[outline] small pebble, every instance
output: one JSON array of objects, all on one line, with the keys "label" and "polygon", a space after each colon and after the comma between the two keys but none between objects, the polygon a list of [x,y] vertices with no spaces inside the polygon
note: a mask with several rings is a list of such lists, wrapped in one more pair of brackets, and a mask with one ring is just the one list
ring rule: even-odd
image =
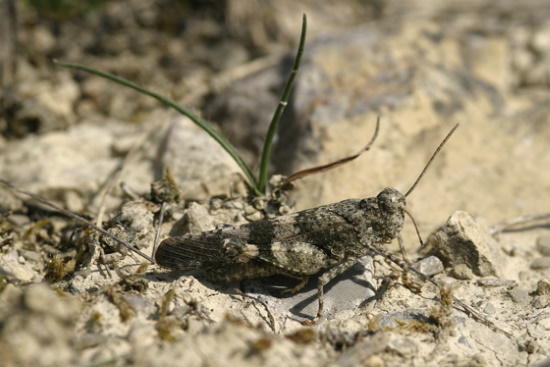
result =
[{"label": "small pebble", "polygon": [[257,208],[256,210],[252,205],[248,205],[244,208],[244,212],[245,216],[250,216],[258,212]]},{"label": "small pebble", "polygon": [[550,278],[543,278],[538,281],[536,291],[537,295],[550,295]]},{"label": "small pebble", "polygon": [[16,214],[11,214],[8,218],[9,223],[13,225],[15,227],[22,227],[30,223],[30,220],[28,216]]},{"label": "small pebble", "polygon": [[471,280],[474,276],[472,271],[467,265],[463,264],[457,264],[453,269],[451,275],[455,278],[461,280]]},{"label": "small pebble", "polygon": [[[521,344],[518,346],[520,351],[524,351],[530,354],[532,354],[536,352],[539,348],[539,346],[537,342],[533,340],[528,340],[523,343],[519,343]],[[539,366],[544,366],[542,365],[541,365]]]},{"label": "small pebble", "polygon": [[483,355],[482,353],[475,353],[472,358],[472,362],[476,362],[475,363],[474,365],[481,366],[487,366],[488,364],[486,359]]},{"label": "small pebble", "polygon": [[149,300],[139,295],[132,293],[122,295],[122,297],[137,313],[146,314],[152,314],[155,310],[155,305]]},{"label": "small pebble", "polygon": [[530,304],[536,309],[542,309],[547,307],[550,306],[550,295],[538,295],[536,296],[535,296],[532,303]]},{"label": "small pebble", "polygon": [[503,251],[508,255],[512,257],[518,256],[519,249],[520,249],[518,245],[516,244],[512,244],[514,245],[506,245],[503,247]]},{"label": "small pebble", "polygon": [[508,290],[508,294],[514,303],[521,303],[526,301],[528,297],[528,291],[521,287],[516,287],[509,291]]},{"label": "small pebble", "polygon": [[488,304],[484,307],[483,312],[487,314],[491,315],[496,313],[496,310],[493,304],[491,303],[486,303]]},{"label": "small pebble", "polygon": [[401,356],[405,358],[411,359],[418,354],[418,347],[414,341],[406,337],[401,338],[397,337],[395,338],[391,338],[388,345],[388,349],[397,353]]},{"label": "small pebble", "polygon": [[224,203],[223,200],[222,200],[218,198],[213,198],[210,203],[212,211],[213,210],[217,210],[222,208]]},{"label": "small pebble", "polygon": [[20,250],[19,252],[22,257],[29,261],[37,262],[41,259],[41,255],[39,253],[32,251],[24,250]]},{"label": "small pebble", "polygon": [[534,260],[533,260],[530,267],[534,270],[545,270],[550,268],[550,256],[546,256],[538,258]]},{"label": "small pebble", "polygon": [[373,355],[363,362],[365,366],[366,365],[374,367],[382,367],[386,366],[386,364],[383,359],[379,356],[377,355]]},{"label": "small pebble", "polygon": [[479,279],[476,284],[486,287],[494,287],[511,286],[515,286],[516,282],[513,280],[502,279],[490,278],[487,278],[483,279]]},{"label": "small pebble", "polygon": [[536,241],[536,248],[539,253],[545,256],[550,256],[550,236],[539,236]]},{"label": "small pebble", "polygon": [[411,265],[416,269],[422,273],[427,276],[431,276],[436,274],[444,270],[444,266],[440,259],[435,256],[430,256],[417,262]]},{"label": "small pebble", "polygon": [[232,200],[225,203],[224,202],[224,207],[230,209],[242,209],[246,206],[245,205],[242,201],[235,200]]},{"label": "small pebble", "polygon": [[76,348],[80,349],[84,349],[94,347],[102,343],[107,337],[103,335],[91,333],[84,333],[78,337],[75,341],[75,344]]},{"label": "small pebble", "polygon": [[263,212],[257,211],[249,215],[245,215],[246,219],[252,222],[262,220],[264,217],[262,213]]}]

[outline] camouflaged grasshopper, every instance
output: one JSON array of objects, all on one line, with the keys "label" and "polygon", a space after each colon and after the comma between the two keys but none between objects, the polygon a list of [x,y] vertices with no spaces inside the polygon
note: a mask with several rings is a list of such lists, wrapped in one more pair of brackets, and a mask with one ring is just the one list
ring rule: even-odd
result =
[{"label": "camouflaged grasshopper", "polygon": [[[383,245],[400,236],[406,212],[406,198],[413,190],[443,146],[457,128],[457,123],[440,144],[414,183],[405,195],[390,187],[385,188],[376,197],[363,199],[351,199],[271,219],[254,222],[236,227],[224,227],[198,234],[164,239],[154,257],[158,265],[181,270],[204,269],[209,279],[215,282],[224,282],[257,278],[278,274],[301,279],[295,287],[285,290],[284,293],[295,293],[304,287],[309,277],[327,269],[318,279],[318,313],[310,323],[315,323],[323,314],[323,287],[332,279],[349,268],[363,256],[369,253],[380,255],[395,263],[404,270],[413,272],[439,288],[438,283],[386,250]],[[151,262],[155,261],[129,243],[113,235],[104,229],[69,211],[54,204],[39,196],[19,188],[0,178],[0,183],[96,230]],[[376,138],[379,125],[377,122],[376,132],[370,142],[357,154],[328,164],[299,172],[287,178],[283,184],[310,174],[328,170],[353,160],[369,148]],[[471,307],[453,296],[452,301],[477,321],[511,338],[512,334],[499,328]]]},{"label": "camouflaged grasshopper", "polygon": [[[275,218],[258,221],[235,227],[222,227],[195,235],[168,238],[162,241],[154,257],[157,264],[168,268],[182,270],[204,269],[210,282],[220,283],[264,277],[279,274],[299,279],[299,283],[294,287],[283,291],[283,293],[295,293],[303,288],[311,276],[327,269],[318,279],[318,312],[315,321],[323,315],[323,287],[336,276],[348,269],[370,251],[382,254],[394,262],[399,260],[387,253],[383,246],[399,236],[403,226],[407,197],[419,181],[439,151],[459,125],[456,125],[441,143],[415,182],[405,195],[388,186],[375,197],[363,199],[351,199]],[[349,161],[349,157],[328,165],[305,171],[322,171]],[[295,178],[304,176],[303,171],[291,176]],[[374,137],[364,150],[368,149],[376,136],[376,132]]]}]

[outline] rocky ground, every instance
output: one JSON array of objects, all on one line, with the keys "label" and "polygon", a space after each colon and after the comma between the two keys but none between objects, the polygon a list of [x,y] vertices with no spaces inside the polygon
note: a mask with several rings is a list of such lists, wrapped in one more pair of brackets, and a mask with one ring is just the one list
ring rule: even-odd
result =
[{"label": "rocky ground", "polygon": [[[543,1],[469,1],[454,5],[436,1],[266,1],[187,2],[171,0],[70,3],[54,10],[39,2],[18,2],[2,1],[1,60],[0,178],[80,214],[151,254],[161,202],[150,194],[151,183],[161,181],[168,166],[181,195],[167,205],[160,238],[204,231],[221,224],[240,224],[356,197],[372,197],[388,185],[406,193],[443,137],[457,123],[461,124],[407,200],[407,210],[413,215],[426,244],[421,250],[412,222],[406,218],[402,235],[408,258],[441,285],[441,289],[410,274],[380,256],[367,256],[325,287],[325,316],[315,325],[303,324],[317,313],[316,276],[297,295],[281,296],[279,291],[297,282],[280,276],[219,285],[208,282],[203,272],[175,272],[151,264],[87,229],[7,187],[0,187],[0,359],[5,366],[187,365],[490,366],[550,366],[550,149],[550,7]],[[295,54],[303,12],[308,16],[309,30],[303,62],[274,147],[271,173],[284,175],[355,153],[372,137],[377,117],[381,117],[380,132],[370,151],[338,169],[301,179],[287,194],[270,201],[247,196],[238,167],[214,141],[190,121],[147,97],[98,77],[53,65],[52,59],[81,63],[114,73],[173,98],[209,120],[238,148],[249,163],[256,166],[265,134]],[[387,248],[401,257],[397,240]],[[466,312],[452,297],[476,313]]]}]

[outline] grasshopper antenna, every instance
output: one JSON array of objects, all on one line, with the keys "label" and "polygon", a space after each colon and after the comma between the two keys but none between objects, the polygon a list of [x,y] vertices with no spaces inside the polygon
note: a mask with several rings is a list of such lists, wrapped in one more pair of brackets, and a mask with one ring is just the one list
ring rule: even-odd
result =
[{"label": "grasshopper antenna", "polygon": [[[404,196],[406,197],[412,192],[419,182],[435,158],[441,150],[445,144],[456,130],[460,124],[457,123],[451,130],[439,145],[420,174]],[[416,222],[410,212],[404,209],[403,208],[404,213],[410,218],[413,224],[418,238],[422,247],[424,244],[421,235]],[[400,245],[401,251],[404,256],[405,251],[401,241],[400,240]]]},{"label": "grasshopper antenna", "polygon": [[[450,138],[459,126],[459,123],[457,123],[446,136],[434,152],[422,171],[413,184],[409,189],[404,196],[406,197],[412,192],[419,182],[435,158],[441,150],[445,144]],[[421,246],[425,245],[424,244],[423,240],[420,233],[419,229],[411,213],[404,209],[403,208],[404,213],[411,219]],[[400,244],[401,250],[404,255],[405,253],[404,249],[401,242]]]},{"label": "grasshopper antenna", "polygon": [[291,175],[284,180],[280,185],[281,187],[291,182],[304,177],[314,174],[327,171],[333,169],[351,161],[355,159],[370,149],[376,139],[377,138],[380,126],[380,115],[377,118],[375,130],[373,135],[369,142],[357,153],[352,155],[335,161],[324,165],[317,166],[307,169],[302,170]]},{"label": "grasshopper antenna", "polygon": [[87,226],[96,230],[110,238],[154,264],[155,263],[153,259],[144,253],[139,250],[129,243],[113,235],[104,229],[94,224],[80,216],[71,212],[52,203],[38,195],[32,193],[19,188],[7,181],[0,179],[0,183],[22,194],[30,197],[36,201],[53,209],[64,215],[73,219]]},{"label": "grasshopper antenna", "polygon": [[455,132],[459,125],[459,123],[457,123],[451,130],[439,145],[438,147],[432,155],[430,159],[416,180],[413,184],[405,194],[404,196],[406,197],[412,192],[427,170],[435,158],[452,135]]},{"label": "grasshopper antenna", "polygon": [[[424,243],[420,233],[419,229],[415,220],[411,214],[411,213],[404,209],[403,208],[404,213],[408,216],[413,224],[414,227],[418,238],[421,246],[422,248],[424,245]],[[404,248],[401,248],[401,249],[404,255]]]}]

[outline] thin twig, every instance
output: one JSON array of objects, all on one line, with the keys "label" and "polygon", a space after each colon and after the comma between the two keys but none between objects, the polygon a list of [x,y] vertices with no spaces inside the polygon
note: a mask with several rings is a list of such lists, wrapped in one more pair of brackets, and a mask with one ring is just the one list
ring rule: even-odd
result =
[{"label": "thin twig", "polygon": [[[535,225],[539,224],[537,222],[550,219],[550,213],[541,213],[543,214],[526,215],[513,218],[506,220],[501,221],[491,226],[489,229],[490,234],[493,235],[503,232],[507,231],[518,230],[520,226],[526,227]],[[548,221],[547,225],[550,225],[550,221]]]},{"label": "thin twig", "polygon": [[131,244],[113,235],[104,229],[90,222],[82,217],[67,210],[45,199],[40,196],[24,190],[19,188],[11,183],[0,178],[0,183],[20,193],[30,197],[36,201],[42,204],[54,209],[60,213],[96,230],[105,235],[132,251],[141,256],[152,263],[154,262],[153,259],[136,248]]}]

